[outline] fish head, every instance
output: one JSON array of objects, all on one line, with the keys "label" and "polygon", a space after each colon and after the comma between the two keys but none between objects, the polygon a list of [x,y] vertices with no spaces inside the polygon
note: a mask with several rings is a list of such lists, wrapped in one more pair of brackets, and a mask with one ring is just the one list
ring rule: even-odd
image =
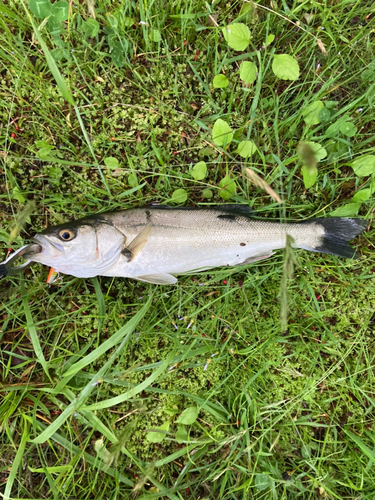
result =
[{"label": "fish head", "polygon": [[112,266],[119,257],[125,243],[125,235],[108,222],[95,218],[86,218],[81,220],[50,227],[34,236],[34,242],[39,244],[41,251],[31,256],[31,260],[53,267],[58,272],[79,277],[92,277],[100,275]]}]

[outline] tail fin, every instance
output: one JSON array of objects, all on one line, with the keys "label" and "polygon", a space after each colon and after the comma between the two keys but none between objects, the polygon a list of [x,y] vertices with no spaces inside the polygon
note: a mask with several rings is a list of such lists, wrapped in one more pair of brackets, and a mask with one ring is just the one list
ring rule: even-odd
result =
[{"label": "tail fin", "polygon": [[311,248],[312,251],[336,255],[341,257],[350,258],[355,257],[355,250],[346,243],[362,233],[369,223],[365,219],[357,218],[351,218],[331,217],[329,218],[318,218],[310,221],[324,228],[324,234],[321,243],[313,249]]}]

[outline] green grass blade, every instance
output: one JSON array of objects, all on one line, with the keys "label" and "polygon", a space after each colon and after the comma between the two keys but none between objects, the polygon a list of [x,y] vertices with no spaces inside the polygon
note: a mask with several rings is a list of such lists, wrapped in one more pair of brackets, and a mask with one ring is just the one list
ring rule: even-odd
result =
[{"label": "green grass blade", "polygon": [[46,374],[50,379],[48,368],[38,336],[36,329],[35,324],[33,320],[28,301],[28,297],[25,291],[24,279],[21,279],[21,286],[22,302],[24,311],[26,318],[27,326],[32,344],[37,358],[39,362],[42,366]]},{"label": "green grass blade", "polygon": [[[116,477],[121,482],[133,488],[134,483],[125,476],[116,470],[110,467],[105,464],[99,459],[82,450],[77,446],[73,444],[58,433],[53,433],[50,437],[50,439],[63,447],[67,450],[79,456],[82,456],[83,459],[93,466],[99,468],[103,472],[113,477]],[[38,425],[44,430],[49,429],[46,425],[39,421],[38,420]]]},{"label": "green grass blade", "polygon": [[[98,382],[92,382],[90,381],[83,389],[76,400],[72,401],[56,420],[53,421],[51,425],[44,430],[41,435],[40,435],[33,440],[34,443],[42,443],[49,439],[68,419],[73,413],[77,413],[81,408],[96,386]],[[131,332],[130,330],[120,345],[98,372],[95,378],[97,381],[102,379],[106,373],[110,368],[117,357],[121,353],[128,342]]]},{"label": "green grass blade", "polygon": [[69,90],[63,77],[57,66],[57,65],[50,52],[47,46],[36,25],[32,16],[26,6],[23,0],[21,0],[23,6],[25,10],[31,24],[33,28],[34,33],[41,47],[46,58],[46,61],[51,72],[61,93],[64,98],[69,104],[74,105],[74,100],[71,91]]},{"label": "green grass blade", "polygon": [[35,23],[32,16],[25,5],[24,0],[21,0],[24,8],[32,26],[36,37],[45,55],[47,64],[51,72],[62,95],[67,102],[74,107],[81,129],[91,154],[93,157],[103,183],[108,193],[111,194],[108,186],[102,171],[96,158],[90,139],[88,135],[80,113],[78,108],[74,101],[73,96],[66,83],[44,40]]},{"label": "green grass blade", "polygon": [[12,464],[11,470],[7,480],[3,498],[5,500],[11,500],[11,492],[18,470],[22,463],[24,455],[24,451],[29,438],[29,424],[24,418],[23,421],[24,425],[20,443],[19,443],[16,455]]},{"label": "green grass blade", "polygon": [[127,340],[138,324],[145,315],[149,308],[152,300],[152,295],[150,298],[138,313],[121,328],[113,335],[97,348],[82,359],[70,367],[63,375],[65,377],[69,377],[75,374],[81,370],[86,366],[96,360],[106,352],[120,342],[122,338],[126,335]]},{"label": "green grass blade", "polygon": [[101,288],[99,281],[97,277],[96,276],[93,280],[94,287],[98,302],[99,310],[99,332],[101,332],[104,320],[106,313],[106,309],[104,297]]},{"label": "green grass blade", "polygon": [[133,397],[138,394],[144,390],[154,382],[164,371],[170,363],[170,358],[169,358],[163,362],[161,366],[152,373],[148,378],[138,385],[125,393],[119,396],[108,399],[88,406],[84,406],[81,410],[88,410],[92,411],[100,409],[108,408],[121,403]]},{"label": "green grass blade", "polygon": [[366,456],[374,463],[375,463],[375,452],[368,447],[358,436],[350,431],[344,429],[344,432],[351,438],[353,442],[355,442]]}]

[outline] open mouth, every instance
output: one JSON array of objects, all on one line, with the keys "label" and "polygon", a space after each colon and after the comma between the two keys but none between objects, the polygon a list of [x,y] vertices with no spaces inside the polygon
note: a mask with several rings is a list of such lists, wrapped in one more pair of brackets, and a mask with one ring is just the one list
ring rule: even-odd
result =
[{"label": "open mouth", "polygon": [[34,255],[37,253],[48,252],[48,250],[53,251],[53,253],[56,253],[56,249],[60,254],[64,251],[64,247],[58,243],[49,240],[42,236],[43,235],[37,234],[39,235],[35,235],[35,236],[32,240],[36,245],[33,246],[37,246],[41,249],[38,251],[34,251]]},{"label": "open mouth", "polygon": [[43,251],[43,247],[40,243],[33,239],[33,243],[26,246],[25,251],[20,254],[23,258],[29,258]]}]

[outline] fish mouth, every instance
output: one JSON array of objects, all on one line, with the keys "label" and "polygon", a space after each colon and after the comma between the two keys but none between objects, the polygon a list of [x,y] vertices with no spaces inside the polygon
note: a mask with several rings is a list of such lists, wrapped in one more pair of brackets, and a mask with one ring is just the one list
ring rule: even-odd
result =
[{"label": "fish mouth", "polygon": [[34,243],[27,245],[27,246],[24,251],[25,252],[20,253],[19,257],[20,256],[22,255],[22,257],[28,259],[32,257],[37,254],[42,253],[43,249],[42,245],[40,243],[33,239],[32,242]]},{"label": "fish mouth", "polygon": [[51,252],[56,253],[56,249],[61,255],[64,251],[64,246],[52,241],[51,241],[42,235],[38,234],[37,233],[32,240],[34,244],[33,247],[38,247],[39,249],[34,248],[36,250],[33,254],[32,256],[35,257],[37,253],[41,254],[45,253],[44,254],[48,253],[48,251],[53,251]]}]

